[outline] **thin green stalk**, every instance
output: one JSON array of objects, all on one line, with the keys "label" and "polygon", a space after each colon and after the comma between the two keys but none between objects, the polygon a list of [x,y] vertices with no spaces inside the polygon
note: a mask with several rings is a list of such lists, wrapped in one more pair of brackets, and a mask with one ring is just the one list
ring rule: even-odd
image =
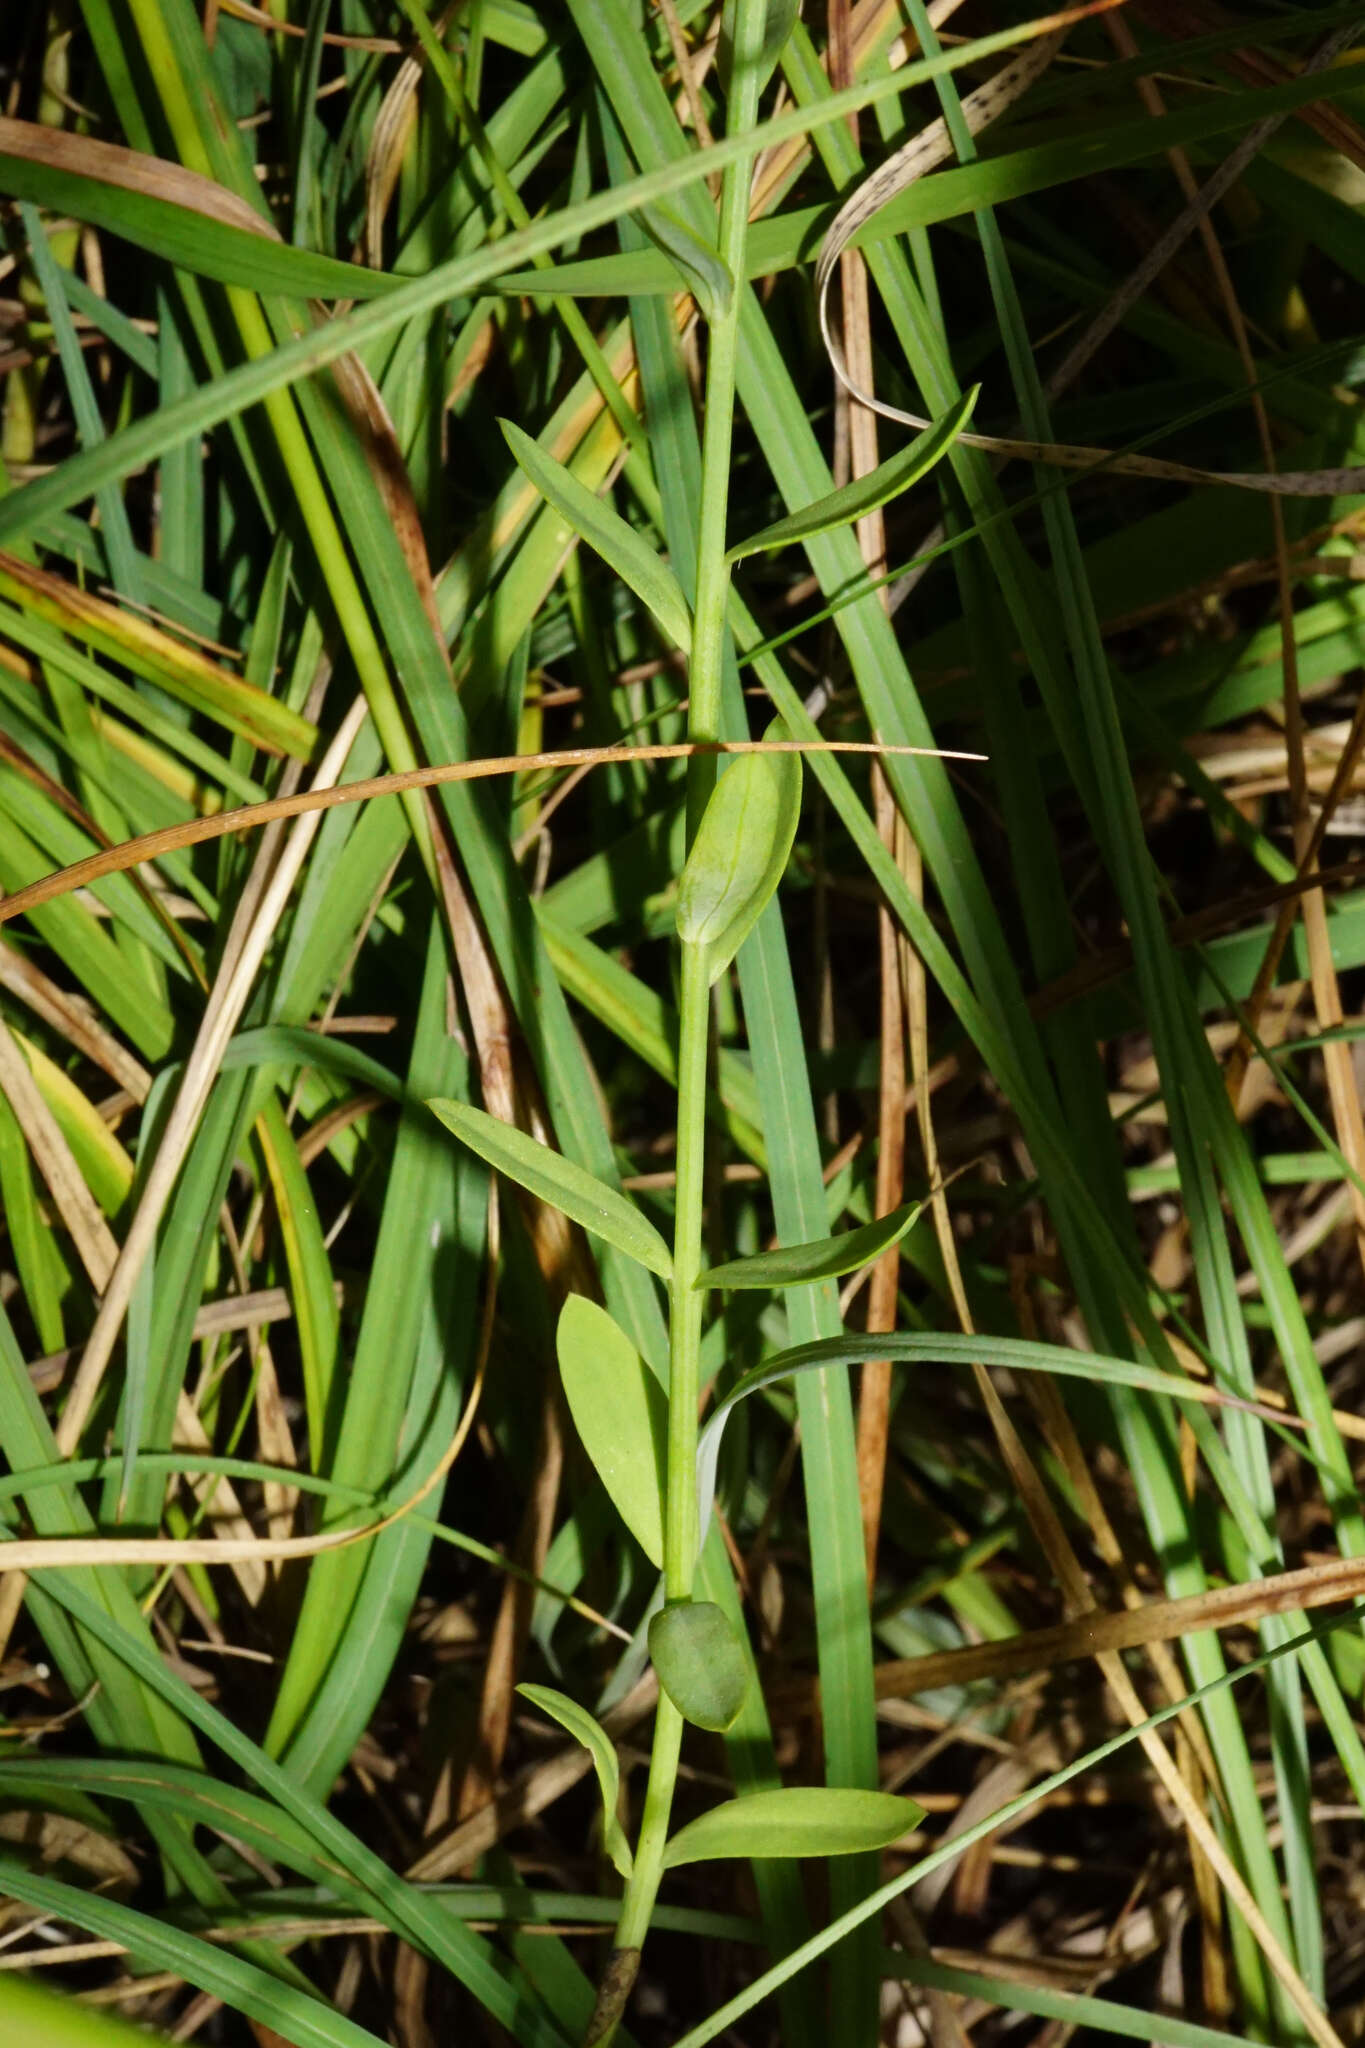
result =
[{"label": "thin green stalk", "polygon": [[707,1064],[709,1039],[709,985],[705,947],[693,943],[682,948],[678,1090],[677,1173],[670,1345],[670,1398],[664,1570],[667,1600],[684,1601],[691,1597],[698,1544],[698,1510],[695,1478],[702,1316],[706,1295],[696,1284],[702,1269]]},{"label": "thin green stalk", "polygon": [[[677,1113],[677,1176],[670,1328],[670,1402],[664,1542],[665,1592],[669,1603],[691,1599],[698,1546],[696,1479],[697,1422],[704,1291],[695,1284],[701,1275],[710,997],[706,947],[682,945]],[[723,668],[730,576],[725,554],[741,298],[736,288],[711,314],[702,453],[702,490],[688,711],[688,739],[720,738]],[[656,1717],[647,1792],[633,1870],[626,1887],[613,1955],[586,2038],[589,2044],[608,2044],[615,2034],[635,1975],[659,1884],[681,1748],[683,1717],[663,1694]],[[727,119],[731,135],[748,132],[756,121],[766,9],[762,0],[740,0],[735,27],[734,69]],[[719,255],[733,281],[744,275],[751,159],[745,155],[727,169],[720,199]],[[689,763],[688,840],[694,836],[716,780],[716,757],[704,755]]]}]

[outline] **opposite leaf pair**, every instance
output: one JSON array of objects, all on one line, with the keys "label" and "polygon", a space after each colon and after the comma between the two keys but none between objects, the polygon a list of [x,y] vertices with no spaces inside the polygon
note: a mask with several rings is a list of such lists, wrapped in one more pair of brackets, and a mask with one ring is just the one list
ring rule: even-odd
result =
[{"label": "opposite leaf pair", "polygon": [[[735,1857],[770,1858],[850,1854],[882,1848],[908,1834],[923,1817],[923,1810],[912,1800],[878,1792],[839,1788],[776,1788],[723,1802],[681,1828],[664,1849],[664,1868]],[[523,1683],[517,1691],[560,1724],[589,1751],[602,1796],[605,1847],[617,1872],[629,1880],[634,1859],[618,1817],[619,1767],[614,1746],[597,1720],[565,1695],[549,1687]]]}]

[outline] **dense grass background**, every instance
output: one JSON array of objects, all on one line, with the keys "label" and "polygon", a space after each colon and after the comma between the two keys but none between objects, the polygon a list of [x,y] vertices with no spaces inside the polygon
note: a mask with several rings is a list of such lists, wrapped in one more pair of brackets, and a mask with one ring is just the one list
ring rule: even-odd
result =
[{"label": "dense grass background", "polygon": [[[736,1411],[698,1588],[742,1623],[760,1679],[725,1738],[688,1734],[678,1813],[777,1783],[887,1786],[927,1808],[923,1829],[878,1860],[701,1864],[667,1880],[629,2025],[636,2041],[1017,2040],[1094,2028],[1168,2042],[1354,2040],[1363,2029],[1361,1639],[1346,1603],[1365,1582],[1358,1411],[1365,1378],[1365,1138],[1355,1056],[1365,915],[1358,804],[1364,493],[1289,498],[1011,462],[963,446],[880,516],[741,561],[729,595],[722,729],[953,748],[985,761],[814,754],[787,880],[715,992],[705,1236],[711,1261],[822,1236],[937,1189],[892,1259],[844,1286],[711,1296],[701,1371],[716,1393],[782,1346],[885,1331],[892,1365],[807,1372]],[[97,1540],[1,1587],[1,2012],[54,2038],[110,2007],[186,2040],[572,2042],[586,2024],[616,1908],[588,1758],[513,1690],[537,1679],[591,1707],[618,1743],[631,1833],[655,1695],[642,1634],[658,1575],[617,1519],[562,1410],[552,1331],[568,1293],[600,1296],[657,1372],[667,1369],[665,1299],[648,1272],[503,1187],[424,1110],[433,1096],[478,1102],[628,1190],[669,1235],[677,1111],[676,881],[684,856],[686,763],[621,758],[455,783],[167,850],[0,924],[0,1512],[10,1539]],[[713,244],[727,110],[710,3],[323,0],[13,0],[1,23],[0,887],[7,895],[103,847],[303,787],[435,763],[684,736],[688,667],[645,610],[513,464],[501,417],[612,503],[695,596],[707,341],[676,227]],[[955,154],[880,214],[834,288],[850,359],[881,397],[939,420],[977,382],[975,427],[1249,472],[1363,464],[1365,100],[1351,62],[1298,76],[1350,8],[1139,1],[1080,21],[1033,86],[972,141],[959,100],[1035,39],[1010,1],[831,0],[792,26],[762,105],[738,340],[724,535],[735,542],[904,445],[838,393],[816,322],[810,270],[838,200],[906,137],[943,117]],[[884,1878],[902,1893],[749,2011],[707,2019]],[[1190,194],[1250,135],[1247,166],[1168,262],[1123,291]],[[264,1544],[372,1522],[434,1474],[460,1429],[451,1471],[383,1534],[307,1557]],[[86,2004],[37,2023],[7,2004],[12,1970],[43,1968]],[[1096,1749],[1200,1687],[1200,1706],[1090,1765]],[[1120,317],[1074,374],[1056,373],[1116,292]],[[849,80],[864,112],[816,119]]]}]

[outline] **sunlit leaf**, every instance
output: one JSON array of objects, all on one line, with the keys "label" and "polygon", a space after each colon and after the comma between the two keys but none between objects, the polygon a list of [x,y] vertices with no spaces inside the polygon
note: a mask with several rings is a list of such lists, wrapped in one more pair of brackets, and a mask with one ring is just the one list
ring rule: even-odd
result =
[{"label": "sunlit leaf", "polygon": [[914,1801],[881,1792],[848,1788],[813,1787],[763,1791],[723,1803],[687,1825],[669,1842],[664,1855],[665,1868],[723,1858],[806,1857],[850,1854],[883,1848],[916,1828],[924,1812]]},{"label": "sunlit leaf", "polygon": [[[683,943],[705,947],[709,980],[713,983],[728,966],[777,887],[787,863],[799,818],[802,780],[799,754],[775,751],[741,755],[719,779],[711,795],[680,880],[676,914],[677,931]],[[780,740],[787,736],[785,727],[776,721],[765,737]]]},{"label": "sunlit leaf", "polygon": [[654,1565],[662,1567],[667,1460],[667,1399],[631,1342],[605,1310],[582,1295],[570,1295],[560,1313],[556,1341],[561,1376],[571,1415],[589,1457],[615,1507]]},{"label": "sunlit leaf", "polygon": [[499,1173],[560,1210],[585,1229],[641,1262],[665,1280],[671,1277],[672,1261],[669,1249],[655,1228],[625,1196],[547,1145],[503,1121],[469,1105],[438,1098],[428,1105],[441,1122]]},{"label": "sunlit leaf", "polygon": [[647,607],[666,636],[686,654],[691,648],[691,616],[676,576],[649,544],[611,507],[584,486],[516,424],[503,419],[502,430],[512,453],[524,473],[568,525],[602,557]]},{"label": "sunlit leaf", "polygon": [[906,1234],[926,1205],[922,1202],[905,1205],[863,1226],[813,1242],[783,1247],[718,1265],[700,1274],[694,1284],[699,1288],[751,1289],[807,1285],[848,1273],[874,1261]]},{"label": "sunlit leaf", "polygon": [[732,546],[726,559],[734,562],[757,553],[792,544],[851,523],[882,506],[920,480],[943,458],[970,420],[980,388],[974,385],[937,423],[917,436],[909,445],[865,475],[782,518]]},{"label": "sunlit leaf", "polygon": [[614,1866],[622,1877],[629,1878],[633,1867],[633,1858],[618,1818],[619,1766],[615,1748],[597,1720],[585,1709],[557,1690],[539,1685],[526,1683],[518,1686],[518,1692],[551,1717],[588,1750],[597,1778],[603,1802],[605,1844]]}]

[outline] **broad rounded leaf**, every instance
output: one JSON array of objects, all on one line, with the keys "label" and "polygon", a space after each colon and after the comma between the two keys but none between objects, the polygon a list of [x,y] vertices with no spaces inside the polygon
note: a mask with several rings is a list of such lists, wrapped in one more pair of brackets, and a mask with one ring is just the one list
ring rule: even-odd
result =
[{"label": "broad rounded leaf", "polygon": [[756,553],[799,542],[851,523],[885,504],[921,479],[944,457],[971,418],[980,387],[975,385],[935,424],[866,475],[775,522],[729,549],[726,560],[733,563]]},{"label": "broad rounded leaf", "polygon": [[649,1625],[649,1648],[662,1688],[686,1720],[705,1729],[722,1732],[731,1726],[742,1707],[749,1682],[749,1665],[726,1615],[718,1605],[705,1601],[687,1601],[667,1606],[653,1616]]},{"label": "broad rounded leaf", "polygon": [[591,1714],[567,1696],[554,1689],[524,1682],[516,1688],[518,1692],[550,1716],[588,1750],[596,1774],[603,1803],[605,1844],[615,1868],[622,1877],[628,1879],[633,1870],[633,1857],[618,1818],[619,1766],[616,1750],[605,1731]]},{"label": "broad rounded leaf", "polygon": [[783,1247],[718,1265],[701,1273],[693,1284],[698,1288],[750,1289],[806,1285],[851,1272],[879,1258],[909,1230],[926,1205],[922,1202],[909,1204],[858,1228],[821,1240]]},{"label": "broad rounded leaf", "polygon": [[668,1425],[667,1398],[630,1341],[606,1310],[582,1295],[570,1295],[561,1311],[555,1341],[565,1395],[577,1432],[611,1500],[652,1563],[662,1568]]},{"label": "broad rounded leaf", "polygon": [[[682,942],[706,948],[708,978],[713,984],[732,960],[776,889],[786,867],[799,818],[801,794],[801,757],[795,752],[761,751],[739,756],[720,777],[710,797],[680,879],[676,915],[677,931]],[[765,737],[785,740],[787,729],[776,722]]]},{"label": "broad rounded leaf", "polygon": [[638,1261],[667,1281],[672,1277],[672,1261],[668,1246],[651,1223],[627,1197],[566,1157],[508,1123],[474,1107],[451,1100],[433,1099],[427,1104],[440,1121],[495,1170],[558,1209],[587,1230]]},{"label": "broad rounded leaf", "polygon": [[665,1868],[713,1859],[830,1856],[864,1852],[884,1847],[911,1831],[923,1817],[923,1809],[911,1800],[876,1791],[824,1787],[776,1789],[740,1797],[717,1806],[684,1827],[665,1847]]},{"label": "broad rounded leaf", "polygon": [[676,576],[648,543],[609,505],[595,495],[512,421],[499,422],[514,458],[530,481],[567,524],[600,555],[647,607],[667,637],[686,654],[691,648],[691,615]]}]

